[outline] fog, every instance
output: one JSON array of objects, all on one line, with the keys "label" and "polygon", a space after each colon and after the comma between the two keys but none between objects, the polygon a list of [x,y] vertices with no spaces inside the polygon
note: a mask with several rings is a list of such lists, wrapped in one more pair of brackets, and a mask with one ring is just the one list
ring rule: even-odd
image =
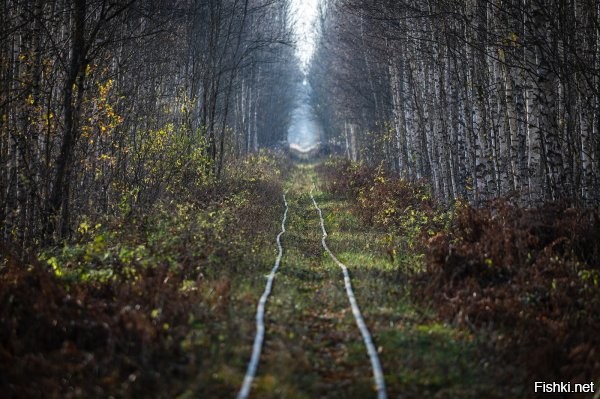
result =
[{"label": "fog", "polygon": [[291,148],[301,152],[308,152],[315,148],[320,142],[322,134],[322,129],[321,125],[316,117],[310,101],[311,91],[310,85],[305,81],[298,89],[298,94],[296,107],[291,116],[291,121],[288,132],[288,142]]}]

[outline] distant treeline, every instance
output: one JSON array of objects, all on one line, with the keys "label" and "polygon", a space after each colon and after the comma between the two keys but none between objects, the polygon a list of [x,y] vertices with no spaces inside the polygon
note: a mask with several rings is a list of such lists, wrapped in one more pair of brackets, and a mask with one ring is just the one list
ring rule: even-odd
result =
[{"label": "distant treeline", "polygon": [[545,1],[541,0],[393,1],[374,1],[341,0],[329,3],[322,18],[322,39],[313,67],[312,77],[322,118],[328,122],[326,127],[330,140],[345,146],[347,157],[373,164],[382,164],[410,179],[425,178],[432,182],[436,195],[445,199],[463,197],[476,204],[496,196],[511,196],[521,204],[534,205],[545,201],[566,200],[585,205],[596,204],[600,197],[600,3],[595,0]]}]

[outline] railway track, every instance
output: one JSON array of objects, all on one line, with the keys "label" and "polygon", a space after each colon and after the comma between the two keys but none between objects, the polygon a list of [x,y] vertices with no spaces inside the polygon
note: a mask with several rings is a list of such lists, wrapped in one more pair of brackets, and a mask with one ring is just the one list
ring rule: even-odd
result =
[{"label": "railway track", "polygon": [[[329,248],[326,241],[327,235],[323,217],[323,213],[315,199],[312,189],[309,196],[317,212],[322,233],[321,240],[322,246],[337,266],[341,268],[343,275],[344,287],[355,322],[361,334],[363,342],[369,357],[373,374],[374,386],[376,390],[378,399],[387,399],[386,388],[381,365],[373,340],[362,315],[353,291],[348,268],[341,262],[337,258]],[[281,225],[281,230],[277,236],[276,242],[279,251],[273,267],[267,277],[267,282],[263,293],[258,302],[256,314],[256,333],[253,344],[251,357],[248,363],[245,376],[241,387],[237,395],[237,399],[245,399],[249,397],[254,379],[255,379],[265,338],[265,308],[273,287],[274,280],[282,262],[283,248],[281,238],[286,231],[286,224],[289,208],[285,193],[283,197],[285,209]]]}]

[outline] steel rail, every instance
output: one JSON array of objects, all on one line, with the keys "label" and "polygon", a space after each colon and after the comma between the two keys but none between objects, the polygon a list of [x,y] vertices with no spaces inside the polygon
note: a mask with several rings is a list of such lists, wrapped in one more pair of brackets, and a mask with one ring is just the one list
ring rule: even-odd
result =
[{"label": "steel rail", "polygon": [[313,189],[311,189],[310,196],[319,215],[322,232],[322,246],[336,264],[342,269],[346,291],[356,323],[360,331],[368,353],[373,371],[373,376],[378,399],[387,399],[386,388],[382,369],[380,361],[370,333],[368,329],[361,313],[355,296],[352,287],[348,269],[343,263],[338,260],[326,244],[327,232],[325,228],[322,210],[319,207],[313,195]]},{"label": "steel rail", "polygon": [[248,398],[253,380],[256,374],[264,340],[265,328],[264,320],[265,306],[271,291],[275,275],[280,266],[283,253],[283,247],[281,243],[281,237],[285,232],[285,225],[289,208],[286,198],[284,193],[283,198],[285,209],[281,225],[281,230],[277,236],[276,240],[279,252],[274,265],[268,276],[265,289],[257,305],[256,319],[256,333],[253,345],[252,353],[243,382],[242,386],[237,396],[237,399],[244,399]]}]

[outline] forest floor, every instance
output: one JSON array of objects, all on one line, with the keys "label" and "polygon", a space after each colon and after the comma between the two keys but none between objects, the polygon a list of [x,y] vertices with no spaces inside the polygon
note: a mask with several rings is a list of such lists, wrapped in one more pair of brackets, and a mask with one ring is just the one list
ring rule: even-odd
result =
[{"label": "forest floor", "polygon": [[[367,221],[357,209],[357,200],[340,194],[339,181],[320,164],[302,163],[290,165],[287,161],[262,155],[246,160],[240,172],[232,172],[226,187],[213,192],[210,198],[177,204],[158,213],[111,226],[82,227],[78,244],[46,250],[35,259],[25,260],[6,249],[0,269],[0,391],[7,397],[116,397],[215,398],[234,397],[242,385],[255,333],[255,310],[277,253],[275,238],[280,229],[284,208],[282,196],[285,191],[289,206],[285,233],[282,237],[283,259],[266,305],[265,342],[250,397],[273,398],[368,398],[376,396],[371,366],[345,292],[342,272],[322,248],[319,217],[309,195],[311,188],[323,214],[329,248],[349,269],[356,298],[377,348],[390,398],[526,398],[533,389],[526,372],[514,358],[502,356],[490,343],[490,329],[463,315],[459,304],[449,318],[449,307],[475,299],[462,299],[459,286],[453,299],[442,289],[438,290],[450,304],[441,306],[422,279],[437,280],[426,273],[423,248],[408,241],[396,242],[388,230]],[[442,212],[431,217],[433,225],[419,224],[419,232],[447,224]],[[594,342],[587,341],[586,353],[594,363]],[[441,240],[435,231],[428,232],[432,246]],[[469,293],[477,291],[469,279]]]}]

